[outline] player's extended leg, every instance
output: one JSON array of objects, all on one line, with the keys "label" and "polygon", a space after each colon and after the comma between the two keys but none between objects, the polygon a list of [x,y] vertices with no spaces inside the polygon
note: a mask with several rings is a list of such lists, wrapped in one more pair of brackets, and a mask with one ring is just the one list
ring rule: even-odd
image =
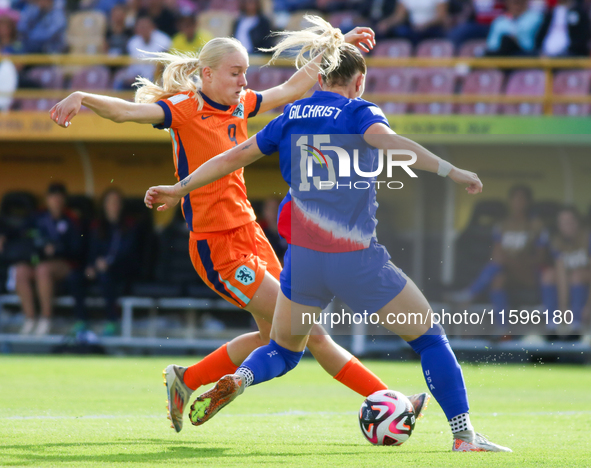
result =
[{"label": "player's extended leg", "polygon": [[[195,426],[205,423],[242,393],[246,387],[264,382],[283,375],[293,369],[300,361],[308,339],[308,335],[292,335],[291,330],[291,322],[292,314],[301,315],[305,313],[316,314],[320,313],[320,308],[293,303],[280,291],[277,299],[270,343],[255,350],[251,354],[238,369],[235,374],[226,376],[219,380],[214,388],[198,397],[191,407],[190,416],[191,421]],[[307,331],[311,330],[311,324]]]},{"label": "player's extended leg", "polygon": [[[449,422],[454,438],[453,451],[510,451],[510,449],[491,443],[475,432],[470,422],[467,392],[461,368],[451,348],[442,328],[438,325],[430,329],[431,308],[423,294],[409,278],[406,284],[400,293],[378,312],[381,321],[387,328],[401,336],[420,356],[425,379],[430,390],[442,408]],[[388,318],[410,313],[418,315],[408,315],[409,319],[402,325],[389,323]]]},{"label": "player's extended leg", "polygon": [[[203,385],[214,382],[226,375],[234,374],[239,365],[256,349],[268,343],[273,313],[279,290],[279,282],[267,271],[265,277],[246,309],[252,313],[259,326],[259,332],[241,335],[212,353],[196,364],[187,368],[171,365],[164,370],[164,381],[167,388],[168,398],[167,409],[174,428],[178,433],[182,428],[182,417],[184,408],[194,390]],[[386,385],[372,372],[328,336],[318,331],[308,344],[311,352],[323,368],[337,380],[363,396],[368,396],[376,391],[387,389]]]}]

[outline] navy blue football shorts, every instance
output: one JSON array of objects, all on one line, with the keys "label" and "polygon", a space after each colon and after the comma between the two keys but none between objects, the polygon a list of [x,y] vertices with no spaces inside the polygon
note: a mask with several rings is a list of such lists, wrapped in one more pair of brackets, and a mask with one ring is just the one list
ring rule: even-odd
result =
[{"label": "navy blue football shorts", "polygon": [[407,282],[407,276],[390,261],[390,256],[385,247],[374,241],[367,249],[338,253],[321,252],[293,245],[289,246],[284,258],[284,267],[280,276],[281,290],[287,298],[299,304],[324,308],[336,297],[342,300],[357,314],[366,311],[370,314],[376,312],[387,304],[402,291]]}]

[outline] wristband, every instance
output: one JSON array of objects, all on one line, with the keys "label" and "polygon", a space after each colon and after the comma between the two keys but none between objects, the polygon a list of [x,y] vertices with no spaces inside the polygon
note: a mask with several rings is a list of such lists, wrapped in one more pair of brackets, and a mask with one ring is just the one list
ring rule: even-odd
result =
[{"label": "wristband", "polygon": [[453,165],[447,161],[440,159],[437,174],[442,177],[446,177],[451,171],[453,169]]}]

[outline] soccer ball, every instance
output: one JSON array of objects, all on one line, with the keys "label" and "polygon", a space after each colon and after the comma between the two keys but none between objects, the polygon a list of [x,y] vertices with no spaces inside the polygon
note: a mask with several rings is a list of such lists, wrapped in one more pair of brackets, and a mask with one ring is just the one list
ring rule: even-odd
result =
[{"label": "soccer ball", "polygon": [[368,441],[375,445],[400,445],[409,439],[414,429],[416,419],[413,406],[407,397],[398,391],[388,390],[383,390],[374,393],[367,398],[363,403],[360,410],[359,419],[360,427],[363,434]]}]

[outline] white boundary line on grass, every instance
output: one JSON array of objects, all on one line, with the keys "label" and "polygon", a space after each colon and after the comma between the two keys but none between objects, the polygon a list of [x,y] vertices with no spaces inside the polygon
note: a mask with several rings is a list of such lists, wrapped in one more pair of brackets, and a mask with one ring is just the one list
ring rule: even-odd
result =
[{"label": "white boundary line on grass", "polygon": [[[39,415],[35,416],[18,416],[0,417],[0,420],[66,420],[87,419],[94,420],[117,419],[159,419],[165,417],[162,415],[94,415],[72,416],[48,416]],[[217,417],[233,418],[238,417],[274,417],[297,416],[329,416],[356,415],[358,412],[317,412],[295,410],[286,412],[266,413],[244,414],[224,414]],[[567,416],[591,414],[591,410],[584,410],[580,411],[531,412],[489,413],[480,413],[476,416],[485,417],[493,417],[509,415],[516,416]]]}]

